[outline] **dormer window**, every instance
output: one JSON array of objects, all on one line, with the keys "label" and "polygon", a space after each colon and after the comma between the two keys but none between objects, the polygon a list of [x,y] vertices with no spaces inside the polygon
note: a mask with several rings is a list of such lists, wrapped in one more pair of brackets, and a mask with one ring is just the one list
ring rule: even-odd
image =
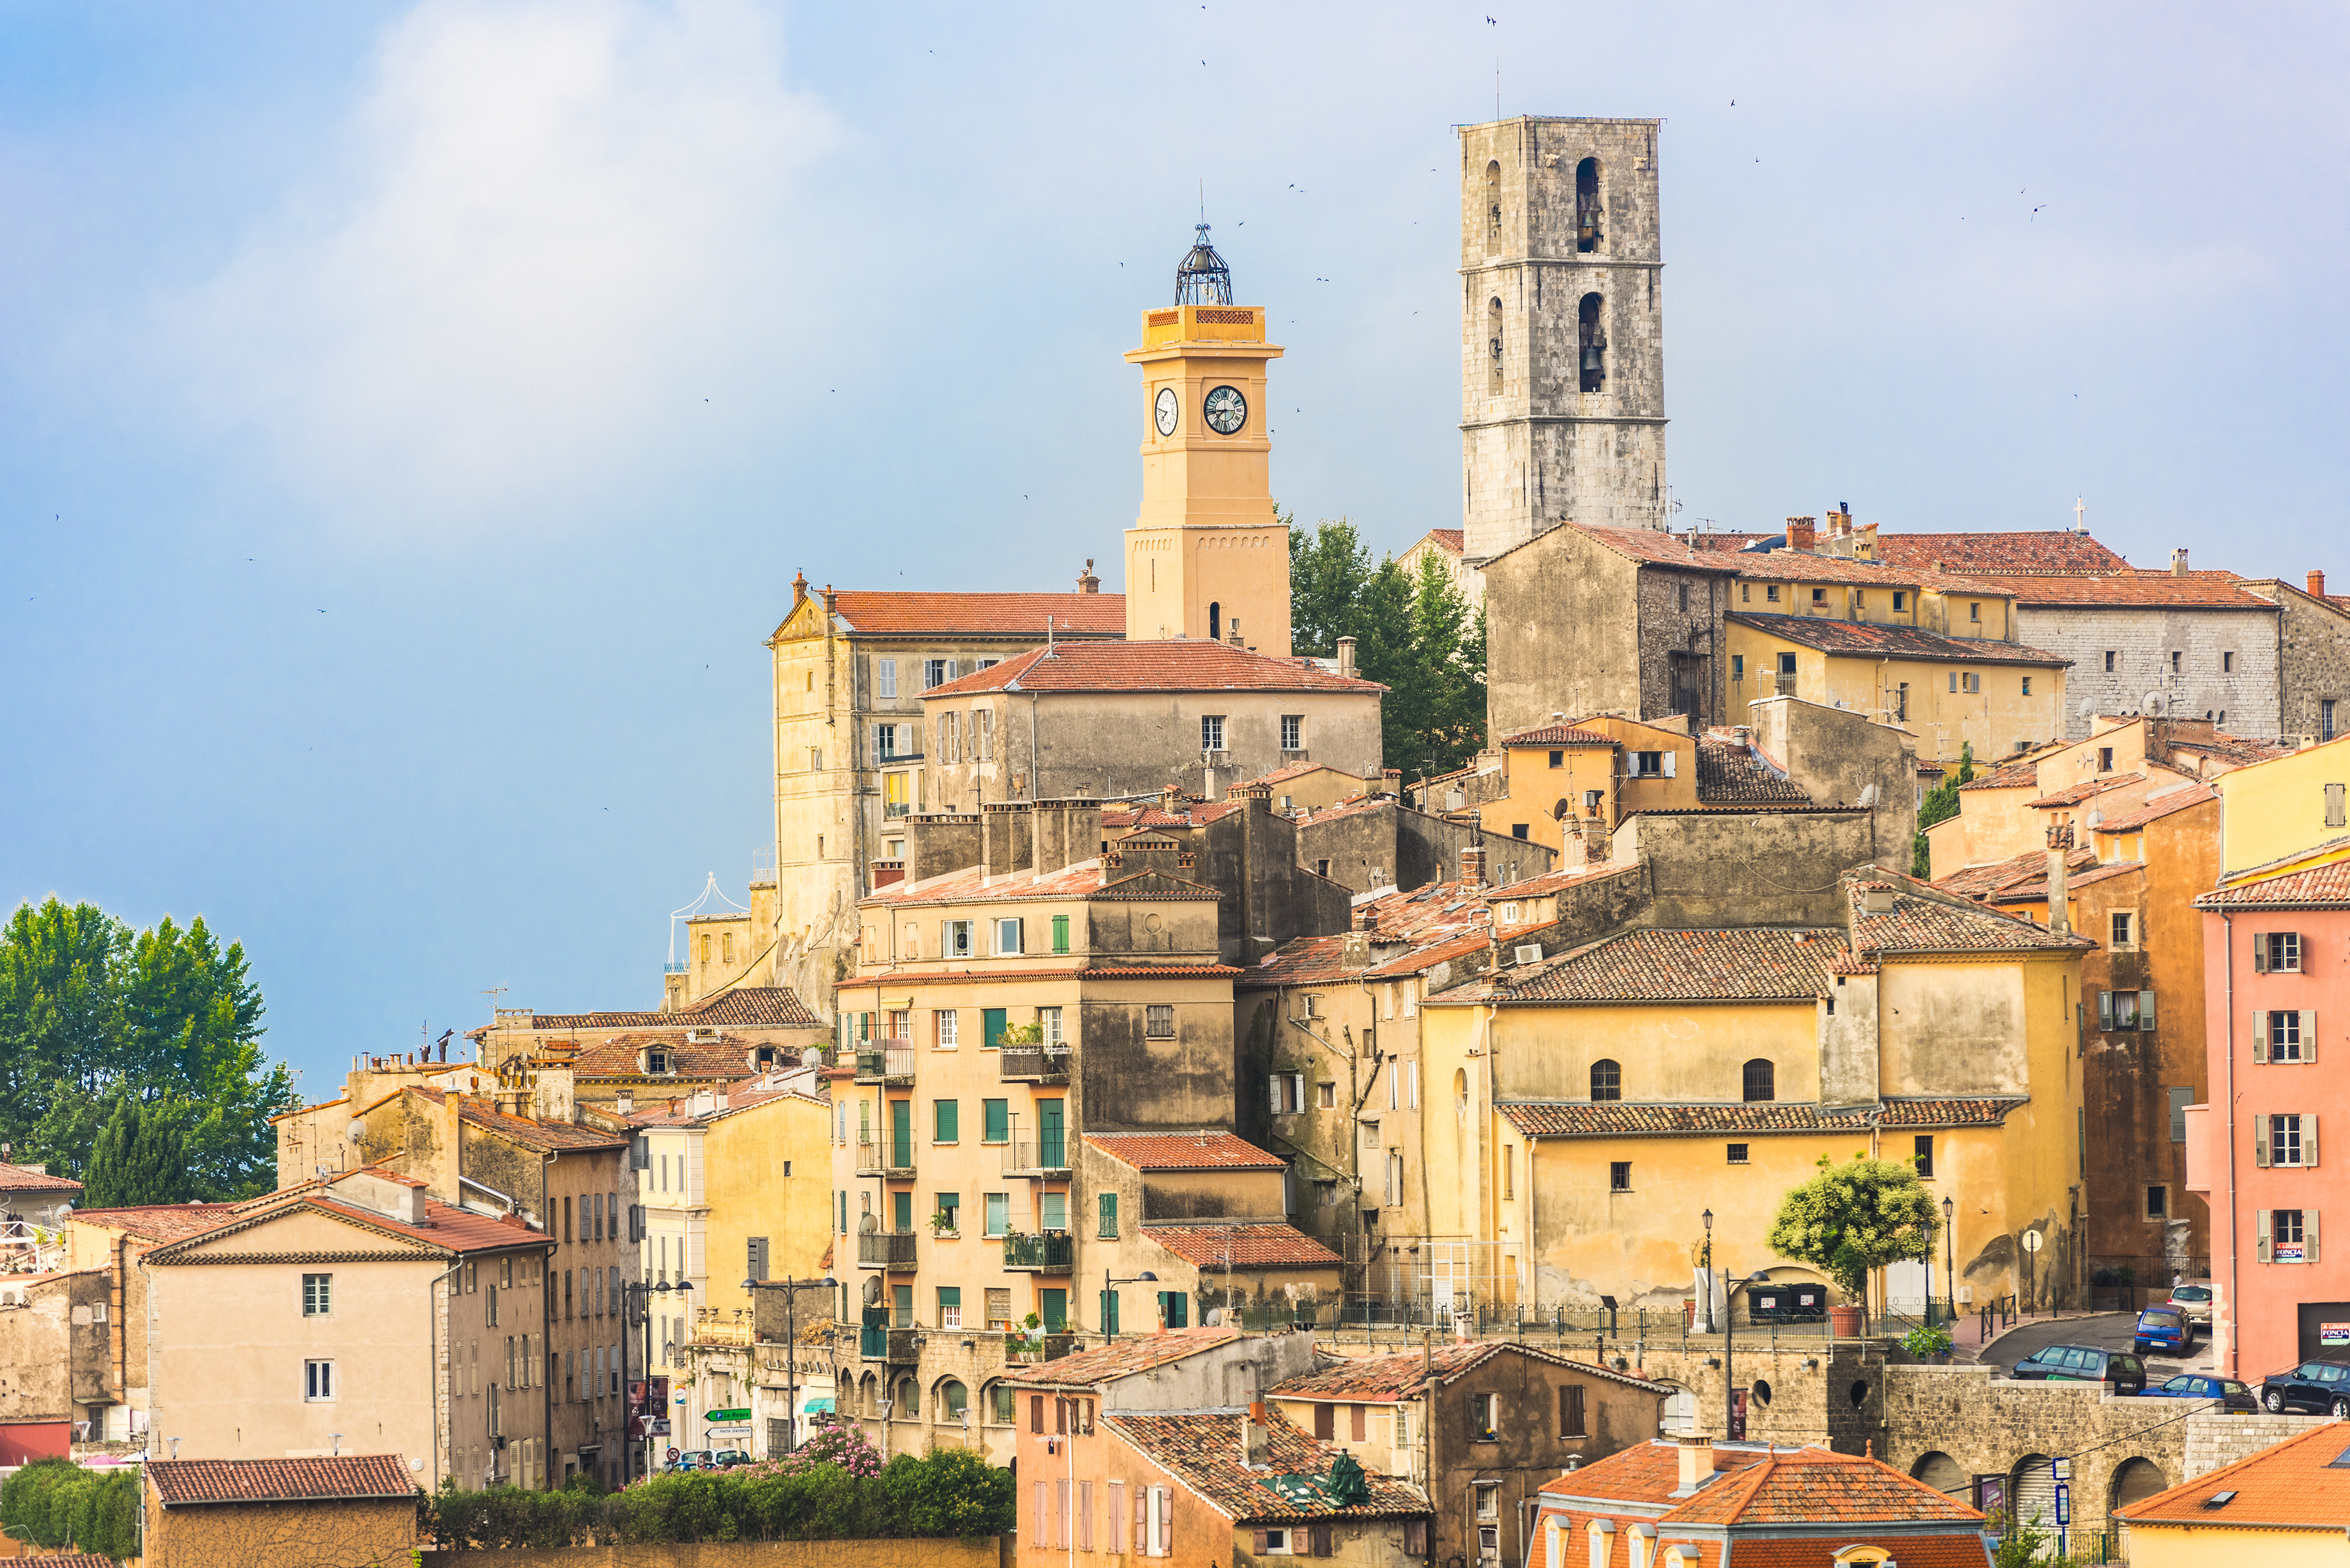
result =
[{"label": "dormer window", "polygon": [[670,1052],[660,1047],[648,1048],[646,1054],[646,1073],[652,1075],[666,1075],[671,1071]]}]

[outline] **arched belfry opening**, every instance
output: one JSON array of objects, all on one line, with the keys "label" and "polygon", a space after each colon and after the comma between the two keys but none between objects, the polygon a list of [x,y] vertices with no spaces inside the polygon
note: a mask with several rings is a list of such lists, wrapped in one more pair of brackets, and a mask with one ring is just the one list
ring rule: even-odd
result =
[{"label": "arched belfry opening", "polygon": [[1208,607],[1208,637],[1211,641],[1221,641],[1222,633],[1221,608],[1220,603],[1211,601]]},{"label": "arched belfry opening", "polygon": [[1488,163],[1485,174],[1485,198],[1487,208],[1487,245],[1489,251],[1498,252],[1500,245],[1502,221],[1501,189],[1501,169],[1496,160]]},{"label": "arched belfry opening", "polygon": [[1575,173],[1576,246],[1578,253],[1588,254],[1599,250],[1604,241],[1604,213],[1601,195],[1600,167],[1596,158],[1586,157],[1577,164]]},{"label": "arched belfry opening", "polygon": [[1181,261],[1177,270],[1176,305],[1230,305],[1233,302],[1230,268],[1210,243],[1210,225],[1203,221],[1196,225],[1195,244]]},{"label": "arched belfry opening", "polygon": [[1578,305],[1578,354],[1580,369],[1580,390],[1588,393],[1605,389],[1607,341],[1602,320],[1604,302],[1601,295],[1595,292],[1584,296]]},{"label": "arched belfry opening", "polygon": [[1490,300],[1488,311],[1488,396],[1501,397],[1504,391],[1503,323],[1503,303],[1497,296]]}]

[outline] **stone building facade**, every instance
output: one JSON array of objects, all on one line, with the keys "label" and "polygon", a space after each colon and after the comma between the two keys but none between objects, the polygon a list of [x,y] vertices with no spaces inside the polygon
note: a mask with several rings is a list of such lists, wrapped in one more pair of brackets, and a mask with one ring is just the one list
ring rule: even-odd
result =
[{"label": "stone building facade", "polygon": [[2281,612],[2280,685],[2282,736],[2322,743],[2350,731],[2350,597],[2327,595],[2324,573],[2312,569],[2302,588],[2277,579],[2244,580],[2244,589],[2275,604]]},{"label": "stone building facade", "polygon": [[1565,520],[1606,527],[1660,529],[1667,525],[1657,120],[1523,117],[1461,128],[1463,502],[1466,554],[1473,562],[1495,556]]}]

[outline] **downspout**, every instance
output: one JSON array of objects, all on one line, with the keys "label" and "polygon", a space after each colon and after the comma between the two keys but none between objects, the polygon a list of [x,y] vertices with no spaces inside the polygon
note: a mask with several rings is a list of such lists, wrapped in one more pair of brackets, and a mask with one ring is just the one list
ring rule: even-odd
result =
[{"label": "downspout", "polygon": [[[1038,748],[1036,705],[1038,693],[1031,690],[1030,694],[1031,764],[1029,772],[1029,797],[1032,802],[1045,798],[1041,789],[1041,754]],[[1066,853],[1065,824],[1064,853]]]},{"label": "downspout", "polygon": [[542,1387],[543,1446],[542,1490],[552,1490],[556,1457],[552,1416],[552,1382],[554,1368],[560,1362],[552,1345],[552,1265],[558,1242],[553,1234],[553,1206],[547,1174],[559,1157],[559,1151],[550,1150],[542,1156],[540,1202],[548,1237],[541,1275],[542,1315],[541,1352],[543,1362],[538,1370]]},{"label": "downspout", "polygon": [[[428,1351],[436,1389],[434,1429],[432,1438],[432,1489],[437,1492],[442,1480],[441,1455],[444,1433],[453,1439],[453,1409],[452,1399],[453,1365],[444,1371],[439,1361],[437,1332],[447,1295],[443,1287],[464,1265],[461,1255],[433,1282],[428,1317]],[[445,1423],[441,1417],[442,1412],[448,1412]]]},{"label": "downspout", "polygon": [[2228,1372],[2239,1374],[2241,1322],[2240,1302],[2240,1213],[2237,1190],[2237,1142],[2235,1126],[2236,1098],[2234,1090],[2235,1001],[2233,984],[2232,915],[2222,912],[2226,948],[2225,960],[2226,1067],[2225,1079],[2228,1166],[2227,1188],[2230,1238],[2229,1327]]},{"label": "downspout", "polygon": [[1436,1568],[1440,1547],[1439,1533],[1444,1516],[1439,1493],[1436,1438],[1438,1404],[1437,1390],[1438,1381],[1432,1366],[1432,1328],[1423,1330],[1423,1377],[1421,1401],[1426,1466],[1426,1486],[1432,1511],[1427,1535],[1427,1558],[1429,1568]]}]

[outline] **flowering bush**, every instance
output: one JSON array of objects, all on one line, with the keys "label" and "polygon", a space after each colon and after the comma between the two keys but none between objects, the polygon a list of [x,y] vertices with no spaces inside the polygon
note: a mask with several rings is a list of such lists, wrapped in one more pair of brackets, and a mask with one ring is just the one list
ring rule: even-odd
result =
[{"label": "flowering bush", "polygon": [[833,1412],[818,1412],[813,1419],[814,1429],[806,1441],[790,1455],[736,1469],[733,1473],[747,1479],[772,1474],[796,1474],[823,1466],[831,1466],[854,1478],[869,1479],[880,1475],[884,1460],[858,1428],[842,1423]]}]

